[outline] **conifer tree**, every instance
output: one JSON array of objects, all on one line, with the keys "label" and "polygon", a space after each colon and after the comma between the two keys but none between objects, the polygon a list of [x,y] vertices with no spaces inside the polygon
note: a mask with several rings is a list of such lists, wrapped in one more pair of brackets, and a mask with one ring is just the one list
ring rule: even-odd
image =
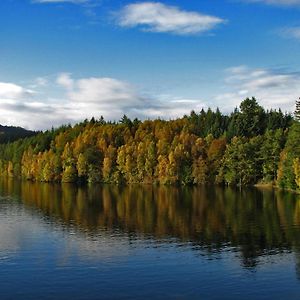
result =
[{"label": "conifer tree", "polygon": [[295,119],[296,121],[300,121],[300,96],[298,101],[296,101],[296,108],[294,113]]}]

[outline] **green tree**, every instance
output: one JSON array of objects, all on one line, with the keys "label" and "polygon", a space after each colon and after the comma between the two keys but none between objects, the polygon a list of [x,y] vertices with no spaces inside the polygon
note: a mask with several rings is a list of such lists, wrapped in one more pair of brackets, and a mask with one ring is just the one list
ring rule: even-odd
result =
[{"label": "green tree", "polygon": [[270,182],[274,183],[276,179],[278,166],[280,159],[280,154],[282,150],[285,143],[285,138],[284,133],[282,129],[277,129],[276,131],[268,130],[266,131],[261,148],[259,152],[260,159],[262,163],[263,175],[263,182]]},{"label": "green tree", "polygon": [[223,175],[226,183],[231,184],[244,185],[256,183],[260,176],[261,171],[259,161],[257,156],[259,147],[261,140],[256,138],[250,139],[235,137],[227,147],[223,160],[222,168],[220,171]]},{"label": "green tree", "polygon": [[239,135],[249,137],[258,135],[263,134],[265,127],[264,123],[265,117],[265,113],[263,108],[258,104],[256,99],[254,97],[250,98],[245,99],[240,105],[240,109],[241,113],[238,115],[237,122],[238,131]]},{"label": "green tree", "polygon": [[286,145],[283,152],[282,152],[279,165],[277,181],[279,186],[283,188],[296,189],[297,185],[296,184],[296,176],[294,171],[293,164],[295,159],[300,158],[300,122],[295,121],[289,130]]}]

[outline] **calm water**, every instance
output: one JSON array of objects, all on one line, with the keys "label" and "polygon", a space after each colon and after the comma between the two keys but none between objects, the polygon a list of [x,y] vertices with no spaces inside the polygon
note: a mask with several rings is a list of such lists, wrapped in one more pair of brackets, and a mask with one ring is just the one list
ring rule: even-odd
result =
[{"label": "calm water", "polygon": [[241,190],[214,188],[183,188],[136,186],[120,188],[112,186],[78,187],[70,185],[59,185],[24,183],[1,180],[0,185],[0,299],[114,299],[118,298],[143,299],[280,299],[300,299],[300,195],[255,189]]}]

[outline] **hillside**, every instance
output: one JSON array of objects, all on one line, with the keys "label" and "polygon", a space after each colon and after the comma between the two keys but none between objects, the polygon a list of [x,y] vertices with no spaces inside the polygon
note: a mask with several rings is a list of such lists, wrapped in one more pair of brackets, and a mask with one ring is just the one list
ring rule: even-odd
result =
[{"label": "hillside", "polygon": [[6,143],[15,141],[21,138],[30,137],[35,135],[37,133],[36,132],[28,130],[25,129],[21,127],[7,126],[0,125],[0,143]]}]

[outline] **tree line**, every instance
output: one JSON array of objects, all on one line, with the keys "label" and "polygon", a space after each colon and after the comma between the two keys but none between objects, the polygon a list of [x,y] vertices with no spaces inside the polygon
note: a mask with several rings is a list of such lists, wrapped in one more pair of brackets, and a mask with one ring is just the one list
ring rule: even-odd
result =
[{"label": "tree line", "polygon": [[199,112],[192,111],[190,114],[174,120],[131,120],[125,114],[119,122],[107,122],[103,118],[86,120],[73,126],[69,125],[39,133],[35,136],[0,145],[0,174],[9,177],[21,177],[28,180],[50,182],[94,182],[125,184],[136,183],[179,184],[183,185],[196,184],[208,184],[249,185],[259,183],[272,183],[284,188],[295,189],[300,188],[300,109],[298,101],[294,116],[279,110],[266,110],[260,106],[255,98],[247,98],[229,115],[222,114],[219,110],[203,109]]}]

